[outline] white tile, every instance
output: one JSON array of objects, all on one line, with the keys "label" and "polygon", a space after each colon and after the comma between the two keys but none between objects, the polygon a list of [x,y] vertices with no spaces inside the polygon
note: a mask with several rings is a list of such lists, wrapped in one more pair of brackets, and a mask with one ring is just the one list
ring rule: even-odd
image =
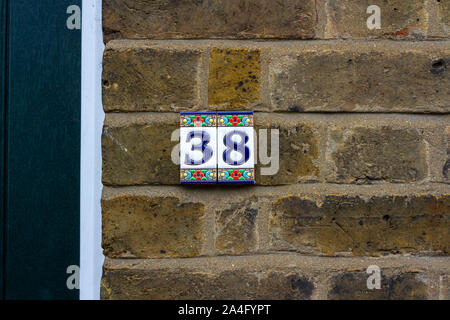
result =
[{"label": "white tile", "polygon": [[217,127],[180,127],[180,169],[212,169],[217,167]]},{"label": "white tile", "polygon": [[[254,142],[253,127],[218,127],[217,138],[217,164],[219,169],[231,169],[254,168]],[[224,145],[227,141],[228,146]]]}]

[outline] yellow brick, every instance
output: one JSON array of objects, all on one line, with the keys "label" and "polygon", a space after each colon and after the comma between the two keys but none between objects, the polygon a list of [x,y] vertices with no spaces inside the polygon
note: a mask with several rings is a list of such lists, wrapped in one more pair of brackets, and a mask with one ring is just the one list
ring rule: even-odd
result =
[{"label": "yellow brick", "polygon": [[209,105],[213,105],[230,109],[241,109],[246,107],[259,99],[260,67],[260,50],[249,51],[248,49],[220,49],[212,48],[210,54],[209,77]]}]

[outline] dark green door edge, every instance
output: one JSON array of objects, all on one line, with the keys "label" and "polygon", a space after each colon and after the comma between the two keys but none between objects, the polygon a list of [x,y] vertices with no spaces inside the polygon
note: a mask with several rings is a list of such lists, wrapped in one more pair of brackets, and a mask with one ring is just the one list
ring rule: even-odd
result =
[{"label": "dark green door edge", "polygon": [[0,65],[1,63],[0,72],[1,72],[0,77],[0,300],[2,300],[5,294],[4,285],[5,280],[3,271],[5,266],[4,254],[5,220],[5,199],[6,167],[5,163],[6,147],[6,103],[7,99],[6,92],[6,88],[7,56],[6,58],[7,26],[8,8],[7,0],[0,0]]},{"label": "dark green door edge", "polygon": [[4,213],[5,209],[5,204],[4,200],[5,192],[5,153],[6,131],[5,127],[6,115],[6,85],[5,81],[6,77],[6,46],[7,38],[6,40],[7,12],[7,0],[0,0],[0,63],[1,65],[0,70],[1,74],[0,75],[0,300],[2,300],[4,296],[4,239],[5,217]]},{"label": "dark green door edge", "polygon": [[[6,167],[5,206],[3,249],[3,294],[5,299],[79,299],[79,289],[69,289],[66,283],[68,276],[67,267],[79,265],[80,255],[79,249],[80,155],[81,73],[81,29],[68,27],[67,19],[77,12],[68,10],[69,6],[81,8],[81,0],[15,0],[9,2],[7,25],[6,111],[7,150],[4,158]],[[6,1],[2,0],[2,10]]]}]

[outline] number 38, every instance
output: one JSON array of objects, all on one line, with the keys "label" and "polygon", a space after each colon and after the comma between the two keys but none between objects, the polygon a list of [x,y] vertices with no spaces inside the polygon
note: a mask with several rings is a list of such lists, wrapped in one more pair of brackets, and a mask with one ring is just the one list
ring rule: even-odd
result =
[{"label": "number 38", "polygon": [[221,128],[197,128],[187,131],[181,133],[181,160],[185,167],[196,168],[194,167],[211,168],[233,168],[237,169],[245,167],[253,167],[254,156],[253,153],[254,148],[253,127],[237,128]]}]

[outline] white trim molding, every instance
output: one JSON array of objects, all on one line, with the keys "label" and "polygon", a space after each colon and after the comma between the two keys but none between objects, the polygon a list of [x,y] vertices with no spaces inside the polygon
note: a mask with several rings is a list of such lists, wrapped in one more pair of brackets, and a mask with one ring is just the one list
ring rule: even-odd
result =
[{"label": "white trim molding", "polygon": [[102,57],[104,47],[102,39],[102,0],[82,0],[82,60],[81,81],[82,85],[81,110],[81,154],[80,189],[80,300],[94,300],[100,298],[100,283],[104,258],[101,246],[101,194],[102,190],[101,175],[101,136],[104,114],[102,106],[101,87]]}]

